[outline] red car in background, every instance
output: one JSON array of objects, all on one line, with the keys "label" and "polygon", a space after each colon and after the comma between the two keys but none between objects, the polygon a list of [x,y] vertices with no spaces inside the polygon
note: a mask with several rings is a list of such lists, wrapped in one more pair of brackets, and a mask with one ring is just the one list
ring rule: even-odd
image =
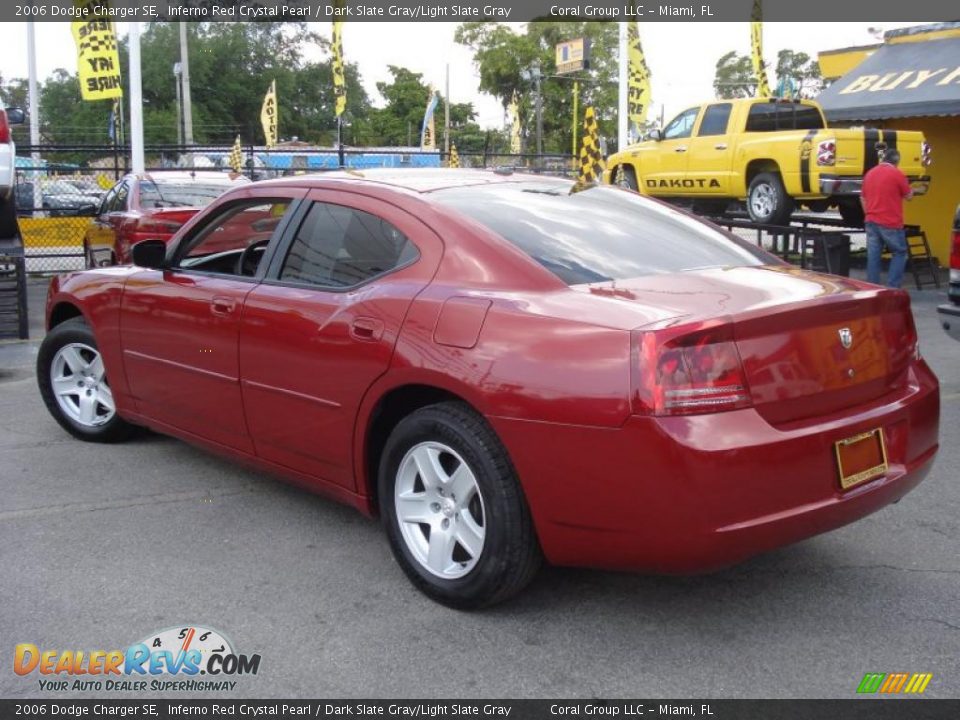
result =
[{"label": "red car in background", "polygon": [[239,184],[250,183],[247,178],[220,172],[158,171],[141,175],[133,174],[126,175],[104,196],[96,215],[84,237],[84,249],[88,268],[129,263],[132,245],[147,239],[169,240],[183,224],[227,190]]},{"label": "red car in background", "polygon": [[703,221],[633,192],[610,186],[582,189],[563,179],[448,169],[329,174],[263,182],[230,191],[185,225],[171,242],[146,241],[134,247],[135,266],[95,269],[54,278],[47,297],[47,333],[36,366],[42,399],[59,425],[81,440],[116,443],[144,425],[234,457],[382,518],[394,556],[413,583],[434,599],[458,608],[489,605],[516,593],[531,579],[540,562],[675,573],[709,570],[847,524],[902,498],[927,475],[938,449],[939,383],[921,356],[907,292],[800,270]]}]

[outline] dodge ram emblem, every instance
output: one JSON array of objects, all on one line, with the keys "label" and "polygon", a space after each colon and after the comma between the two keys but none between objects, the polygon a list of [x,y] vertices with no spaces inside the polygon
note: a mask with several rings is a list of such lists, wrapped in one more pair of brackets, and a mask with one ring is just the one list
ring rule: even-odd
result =
[{"label": "dodge ram emblem", "polygon": [[845,349],[849,349],[852,346],[853,338],[852,332],[849,328],[845,327],[838,330],[839,339],[842,345]]}]

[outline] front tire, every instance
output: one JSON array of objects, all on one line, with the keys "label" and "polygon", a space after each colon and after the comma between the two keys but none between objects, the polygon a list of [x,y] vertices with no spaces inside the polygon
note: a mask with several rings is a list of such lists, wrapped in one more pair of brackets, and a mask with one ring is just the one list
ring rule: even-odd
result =
[{"label": "front tire", "polygon": [[762,224],[779,225],[788,224],[794,208],[794,200],[787,194],[779,173],[765,172],[757,175],[751,182],[748,190],[747,207],[750,217],[754,222]]},{"label": "front tire", "polygon": [[453,608],[470,609],[496,604],[519,592],[533,578],[542,560],[529,510],[507,452],[484,419],[462,403],[448,402],[425,407],[404,418],[391,433],[383,452],[378,481],[381,515],[394,557],[416,587],[436,601]]},{"label": "front tire", "polygon": [[48,333],[40,347],[37,362],[37,374],[40,393],[49,412],[64,429],[76,438],[87,441],[108,443],[125,440],[135,431],[135,427],[125,421],[118,415],[96,340],[91,329],[82,318],[78,317],[63,322]]},{"label": "front tire", "polygon": [[639,187],[635,169],[630,165],[622,164],[613,172],[613,183],[625,189],[631,190],[637,192]]}]

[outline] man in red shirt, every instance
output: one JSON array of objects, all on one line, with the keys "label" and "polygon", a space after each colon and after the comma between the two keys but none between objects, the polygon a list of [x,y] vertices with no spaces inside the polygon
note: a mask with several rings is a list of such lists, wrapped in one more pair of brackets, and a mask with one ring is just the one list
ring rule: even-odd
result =
[{"label": "man in red shirt", "polygon": [[899,150],[891,148],[884,153],[882,162],[867,172],[863,180],[861,199],[865,214],[865,225],[867,240],[867,278],[869,282],[880,284],[881,258],[885,246],[891,251],[892,257],[888,272],[888,287],[900,288],[907,259],[907,248],[903,218],[903,200],[912,198],[913,192],[905,175],[897,166],[900,160]]}]

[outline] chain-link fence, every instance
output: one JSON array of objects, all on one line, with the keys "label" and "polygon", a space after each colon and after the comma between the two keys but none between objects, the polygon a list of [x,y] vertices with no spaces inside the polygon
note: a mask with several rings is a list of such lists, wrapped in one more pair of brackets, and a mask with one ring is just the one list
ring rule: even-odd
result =
[{"label": "chain-link fence", "polygon": [[[100,146],[18,146],[15,199],[28,273],[51,273],[84,268],[87,263],[84,239],[91,233],[109,233],[110,229],[101,212],[105,196],[130,169],[130,161],[123,148]],[[448,166],[449,156],[439,151],[426,152],[415,148],[370,148],[320,149],[302,145],[269,148],[243,147],[241,172],[252,180],[334,170],[344,167],[360,171],[376,168],[439,168]],[[146,172],[231,172],[230,161],[232,146],[179,146],[166,145],[145,147]],[[507,154],[465,151],[458,154],[459,166],[463,168],[510,168],[518,171],[570,176],[575,175],[575,164],[570,156],[556,155]],[[109,209],[113,212],[132,212],[129,199],[122,208],[113,203]]]}]

